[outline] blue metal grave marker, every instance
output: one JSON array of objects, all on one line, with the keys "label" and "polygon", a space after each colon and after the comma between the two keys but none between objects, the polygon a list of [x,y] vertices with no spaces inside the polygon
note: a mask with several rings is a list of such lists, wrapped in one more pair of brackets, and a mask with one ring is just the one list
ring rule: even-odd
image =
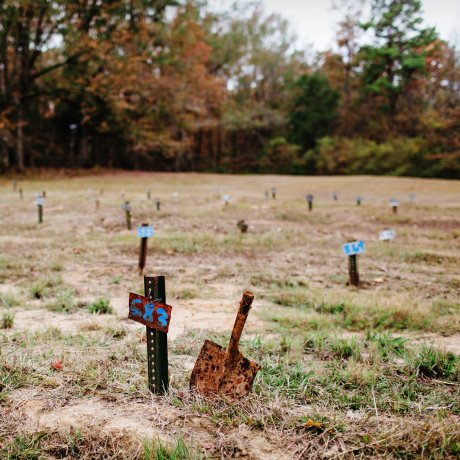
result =
[{"label": "blue metal grave marker", "polygon": [[137,228],[137,234],[139,238],[143,238],[152,237],[153,235],[153,227],[149,226],[142,226]]},{"label": "blue metal grave marker", "polygon": [[364,248],[364,242],[362,241],[353,241],[355,242],[350,242],[342,245],[343,251],[346,256],[355,255],[355,254],[364,253],[365,249]]}]

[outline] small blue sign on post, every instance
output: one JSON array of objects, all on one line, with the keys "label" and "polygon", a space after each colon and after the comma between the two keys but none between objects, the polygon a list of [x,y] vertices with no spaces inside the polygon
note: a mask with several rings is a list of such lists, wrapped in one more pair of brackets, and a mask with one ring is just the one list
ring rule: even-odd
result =
[{"label": "small blue sign on post", "polygon": [[152,237],[153,235],[153,227],[149,226],[142,226],[137,228],[137,233],[139,238],[143,238]]},{"label": "small blue sign on post", "polygon": [[350,242],[342,245],[343,251],[346,256],[348,256],[357,254],[362,253],[365,251],[364,246],[364,242],[362,241],[353,241],[355,242]]}]

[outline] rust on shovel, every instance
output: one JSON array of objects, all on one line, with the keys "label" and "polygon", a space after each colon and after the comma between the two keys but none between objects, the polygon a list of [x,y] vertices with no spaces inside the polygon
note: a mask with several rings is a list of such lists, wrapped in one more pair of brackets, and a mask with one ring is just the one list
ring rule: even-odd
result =
[{"label": "rust on shovel", "polygon": [[244,292],[243,295],[233,329],[228,348],[225,348],[213,342],[206,340],[202,348],[194,367],[190,381],[190,387],[197,390],[203,394],[224,394],[234,398],[242,397],[250,392],[255,377],[260,367],[260,365],[249,360],[242,355],[238,348],[239,341],[252,303],[254,296],[251,292]]}]

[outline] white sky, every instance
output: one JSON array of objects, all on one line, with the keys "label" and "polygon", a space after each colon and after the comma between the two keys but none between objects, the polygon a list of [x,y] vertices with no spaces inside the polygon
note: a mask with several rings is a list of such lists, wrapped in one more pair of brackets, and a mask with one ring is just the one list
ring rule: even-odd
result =
[{"label": "white sky", "polygon": [[[335,45],[336,24],[342,17],[331,9],[332,0],[262,0],[267,13],[275,12],[280,14],[290,22],[292,31],[298,35],[300,49],[313,44],[316,50],[322,51]],[[460,0],[422,0],[423,10],[422,14],[425,26],[434,26],[442,39],[446,40],[460,47]],[[231,4],[233,0],[211,0],[211,4],[218,6]],[[371,4],[370,0],[366,0],[367,4]]]}]

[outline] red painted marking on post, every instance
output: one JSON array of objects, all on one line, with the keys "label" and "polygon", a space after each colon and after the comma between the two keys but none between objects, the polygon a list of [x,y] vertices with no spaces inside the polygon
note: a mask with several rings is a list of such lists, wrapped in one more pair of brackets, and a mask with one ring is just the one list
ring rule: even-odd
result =
[{"label": "red painted marking on post", "polygon": [[128,318],[152,328],[166,333],[168,332],[171,315],[172,307],[157,300],[148,298],[139,294],[129,293],[129,313]]}]

